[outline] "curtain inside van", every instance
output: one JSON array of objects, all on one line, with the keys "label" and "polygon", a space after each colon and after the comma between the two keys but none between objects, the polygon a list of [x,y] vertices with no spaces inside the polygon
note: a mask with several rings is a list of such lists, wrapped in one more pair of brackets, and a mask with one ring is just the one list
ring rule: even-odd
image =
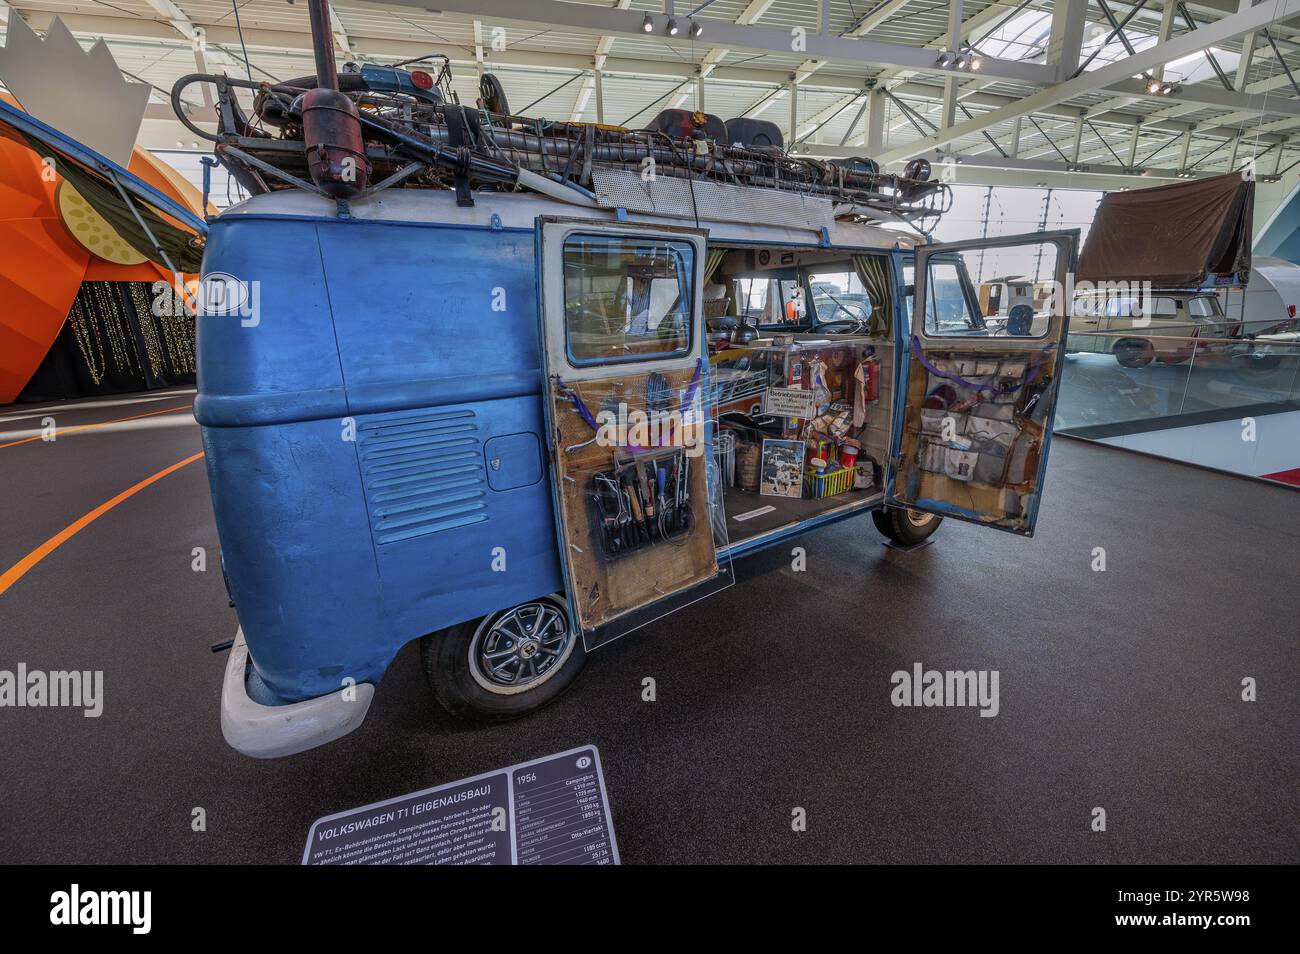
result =
[{"label": "curtain inside van", "polygon": [[854,260],[855,270],[872,303],[872,311],[869,322],[869,333],[873,336],[887,336],[890,326],[889,317],[893,309],[892,292],[888,263],[885,257],[874,255],[855,255]]}]

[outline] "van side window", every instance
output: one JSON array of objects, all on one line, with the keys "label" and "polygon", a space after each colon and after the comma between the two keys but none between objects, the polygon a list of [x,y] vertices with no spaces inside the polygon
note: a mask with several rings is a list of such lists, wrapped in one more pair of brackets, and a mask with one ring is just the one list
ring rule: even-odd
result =
[{"label": "van side window", "polygon": [[1152,304],[1152,315],[1155,317],[1176,317],[1178,310],[1176,300],[1166,297],[1158,297],[1153,299]]},{"label": "van side window", "polygon": [[771,279],[763,277],[742,277],[735,280],[736,288],[737,314],[741,317],[751,318],[760,324],[775,320],[768,316],[780,311],[779,296]]},{"label": "van side window", "polygon": [[692,345],[694,290],[692,286],[695,248],[689,243],[615,236],[572,234],[565,239],[563,251],[566,347],[574,365],[659,358],[687,354]]},{"label": "van side window", "polygon": [[794,298],[795,290],[799,288],[799,281],[792,279],[781,279],[761,275],[740,277],[735,280],[737,315],[751,320],[762,329],[789,324],[789,304]]}]

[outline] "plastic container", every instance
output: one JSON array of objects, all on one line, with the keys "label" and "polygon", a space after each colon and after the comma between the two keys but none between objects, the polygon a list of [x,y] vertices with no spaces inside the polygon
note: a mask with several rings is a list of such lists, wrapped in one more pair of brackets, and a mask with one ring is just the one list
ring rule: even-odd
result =
[{"label": "plastic container", "polygon": [[813,499],[820,499],[836,495],[845,492],[853,487],[856,469],[840,467],[821,473],[808,473],[805,478],[805,489],[807,496]]}]

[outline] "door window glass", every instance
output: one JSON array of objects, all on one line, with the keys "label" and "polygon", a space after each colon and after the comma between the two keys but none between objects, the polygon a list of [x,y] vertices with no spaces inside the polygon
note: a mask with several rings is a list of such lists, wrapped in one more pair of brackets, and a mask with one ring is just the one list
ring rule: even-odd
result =
[{"label": "door window glass", "polygon": [[686,354],[691,348],[694,247],[689,243],[599,235],[574,234],[565,239],[563,251],[566,345],[574,365],[656,358]]},{"label": "door window glass", "polygon": [[[1057,246],[1050,242],[1036,242],[1020,245],[946,251],[943,258],[933,257],[927,263],[927,274],[917,279],[926,281],[924,333],[930,337],[982,337],[1041,338],[1047,333],[1051,317],[1064,306],[1061,301],[1064,291],[1056,288]],[[1005,291],[999,295],[1000,308],[987,316],[980,314],[974,289],[1005,284]],[[1006,281],[1007,274],[1022,276],[1013,281]]]},{"label": "door window glass", "polygon": [[928,269],[928,281],[925,324],[926,334],[933,336],[983,334],[983,323],[974,313],[962,282],[962,275],[956,262],[930,262]]}]

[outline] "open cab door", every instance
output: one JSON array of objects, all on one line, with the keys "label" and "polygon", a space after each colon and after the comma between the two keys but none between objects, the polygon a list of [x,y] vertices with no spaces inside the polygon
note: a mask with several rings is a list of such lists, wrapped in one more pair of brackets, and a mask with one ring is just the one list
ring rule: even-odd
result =
[{"label": "open cab door", "polygon": [[542,217],[537,222],[542,346],[550,463],[562,566],[573,620],[590,649],[731,583],[730,565],[717,558],[726,526],[711,495],[722,491],[713,474],[714,429],[708,413],[709,369],[702,311],[707,235],[701,230]]},{"label": "open cab door", "polygon": [[[1077,229],[917,247],[909,338],[901,373],[901,411],[886,479],[888,503],[1031,536],[1035,527],[1064,356],[1064,344],[1071,307],[1069,291],[1078,251]],[[982,315],[975,282],[988,282],[996,276],[1021,276],[1034,281],[1033,304],[1016,304],[1005,314]]]}]

